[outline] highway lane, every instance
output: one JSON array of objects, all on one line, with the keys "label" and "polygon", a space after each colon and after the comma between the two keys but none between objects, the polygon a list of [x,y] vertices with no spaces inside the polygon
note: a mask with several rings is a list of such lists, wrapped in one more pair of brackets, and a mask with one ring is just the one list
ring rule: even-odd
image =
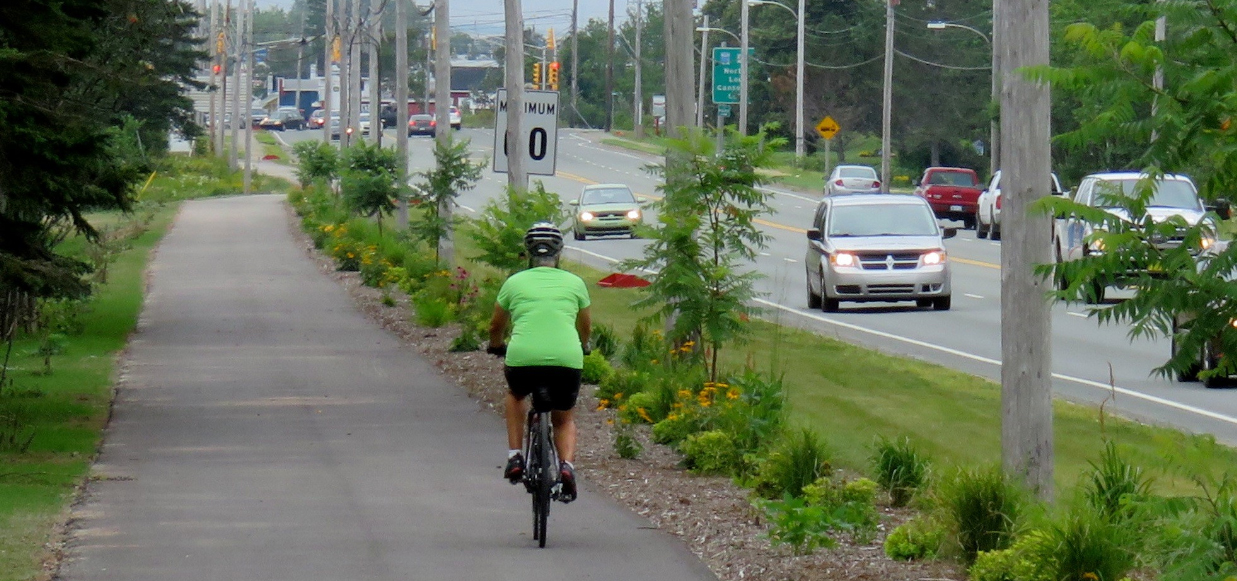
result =
[{"label": "highway lane", "polygon": [[[805,232],[818,196],[771,187],[774,212],[763,222],[771,240],[754,266],[766,276],[759,285],[765,304],[781,321],[892,353],[916,357],[1000,381],[1000,243],[976,239],[973,231],[962,230],[945,245],[952,259],[954,299],[951,312],[915,309],[911,303],[843,304],[842,312],[826,314],[806,308],[804,270]],[[1054,392],[1073,401],[1098,403],[1114,395],[1110,382],[1118,387],[1108,408],[1134,418],[1171,425],[1190,431],[1210,433],[1226,443],[1237,444],[1237,395],[1228,390],[1208,390],[1195,383],[1177,383],[1150,374],[1152,369],[1168,358],[1168,340],[1130,340],[1125,326],[1101,326],[1087,317],[1084,304],[1057,304],[1053,310],[1053,348]],[[656,196],[657,178],[642,169],[658,157],[600,145],[597,133],[560,131],[557,176],[533,176],[566,200],[572,198],[584,183],[626,182],[640,195]],[[603,269],[614,260],[639,256],[645,242],[637,240],[603,239],[569,243],[571,255]],[[487,171],[479,187],[459,197],[461,205],[475,212],[504,189],[507,176]],[[415,171],[432,166],[431,140],[414,138],[410,147],[410,165]],[[472,140],[471,152],[479,159],[491,155],[492,132],[466,129],[457,135]]]}]

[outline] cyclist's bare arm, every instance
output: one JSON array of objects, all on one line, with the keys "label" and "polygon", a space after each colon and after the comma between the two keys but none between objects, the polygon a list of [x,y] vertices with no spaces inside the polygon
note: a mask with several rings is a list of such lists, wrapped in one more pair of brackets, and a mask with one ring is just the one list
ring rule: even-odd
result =
[{"label": "cyclist's bare arm", "polygon": [[578,312],[576,320],[576,327],[582,346],[589,345],[592,324],[591,323],[591,307],[584,307]]},{"label": "cyclist's bare arm", "polygon": [[506,329],[509,324],[510,316],[508,312],[496,303],[490,327],[490,345],[495,346],[504,345]]}]

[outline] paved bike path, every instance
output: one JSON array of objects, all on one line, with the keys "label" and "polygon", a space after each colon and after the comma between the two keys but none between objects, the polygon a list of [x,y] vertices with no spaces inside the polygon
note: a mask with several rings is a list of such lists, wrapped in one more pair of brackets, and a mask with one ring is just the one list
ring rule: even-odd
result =
[{"label": "paved bike path", "polygon": [[506,441],[500,418],[476,405],[421,357],[367,320],[339,285],[318,271],[290,235],[280,197],[254,196],[187,202],[151,264],[149,293],[138,330],[130,345],[114,412],[85,502],[74,508],[74,525],[61,580],[359,581],[366,580],[715,579],[674,537],[646,528],[649,523],[584,486],[581,500],[566,506],[556,503],[550,517],[549,547],[538,550],[532,540],[530,496],[499,479]]}]

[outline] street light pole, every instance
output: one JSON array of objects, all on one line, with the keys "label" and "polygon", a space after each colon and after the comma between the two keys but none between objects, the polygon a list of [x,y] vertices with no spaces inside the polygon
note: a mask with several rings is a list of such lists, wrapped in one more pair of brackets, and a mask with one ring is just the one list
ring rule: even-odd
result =
[{"label": "street light pole", "polygon": [[[946,28],[956,28],[968,30],[978,35],[986,41],[990,46],[992,54],[992,64],[990,94],[990,101],[996,103],[1000,96],[1000,54],[996,48],[995,37],[998,30],[994,25],[993,36],[989,37],[979,30],[970,26],[948,22],[936,21],[927,23],[927,28],[934,30],[942,30]],[[990,159],[990,175],[995,173],[1000,167],[1000,144],[999,121],[996,117],[990,121],[989,155]],[[1000,1],[994,5],[996,10],[1000,11]],[[994,23],[999,19],[994,12]]]},{"label": "street light pole", "polygon": [[886,185],[890,184],[891,161],[891,124],[892,102],[892,88],[895,14],[893,0],[886,0],[886,29],[883,82],[882,117],[881,183]]},{"label": "street light pole", "polygon": [[775,5],[786,9],[796,16],[797,24],[797,58],[796,81],[796,100],[795,143],[796,159],[802,161],[805,154],[804,114],[804,85],[805,63],[805,25],[804,21],[805,11],[805,0],[799,0],[798,12],[783,3],[770,0],[748,0],[748,5]]},{"label": "street light pole", "polygon": [[703,14],[703,28],[697,28],[702,34],[700,53],[699,76],[696,116],[696,125],[698,129],[703,129],[704,109],[704,89],[706,69],[706,63],[710,56],[707,52],[708,44],[709,18],[709,14]]}]

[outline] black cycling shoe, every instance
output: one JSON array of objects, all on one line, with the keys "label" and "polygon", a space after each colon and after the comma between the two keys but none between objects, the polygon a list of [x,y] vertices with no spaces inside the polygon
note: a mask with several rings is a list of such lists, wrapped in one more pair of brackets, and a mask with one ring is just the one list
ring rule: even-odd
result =
[{"label": "black cycling shoe", "polygon": [[504,471],[503,477],[510,481],[511,484],[518,484],[523,478],[525,471],[525,464],[524,459],[521,454],[517,454],[509,458],[508,462]]},{"label": "black cycling shoe", "polygon": [[560,478],[561,488],[557,499],[565,503],[569,503],[573,501],[577,498],[577,491],[575,477],[573,468],[564,461],[560,465]]}]

